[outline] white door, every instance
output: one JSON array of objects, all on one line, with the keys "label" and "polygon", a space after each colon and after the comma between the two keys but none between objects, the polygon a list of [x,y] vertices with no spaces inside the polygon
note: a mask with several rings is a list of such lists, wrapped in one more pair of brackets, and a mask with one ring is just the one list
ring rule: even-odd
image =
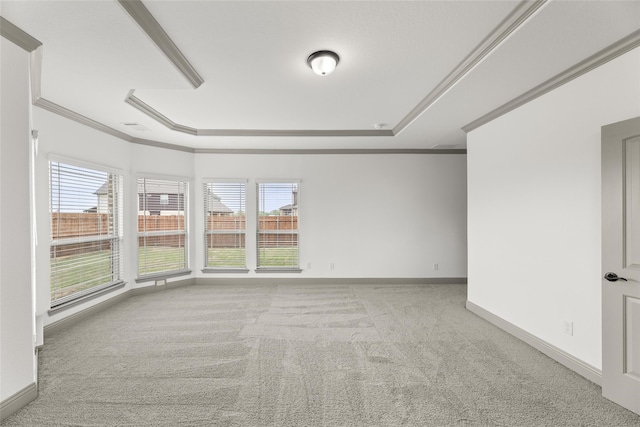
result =
[{"label": "white door", "polygon": [[603,354],[602,387],[603,396],[640,415],[640,117],[602,127],[602,299],[602,336]]}]

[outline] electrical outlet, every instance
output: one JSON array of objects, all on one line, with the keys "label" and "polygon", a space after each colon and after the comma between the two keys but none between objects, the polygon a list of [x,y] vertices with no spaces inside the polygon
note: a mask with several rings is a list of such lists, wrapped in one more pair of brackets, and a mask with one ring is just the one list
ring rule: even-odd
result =
[{"label": "electrical outlet", "polygon": [[334,262],[331,262],[330,265],[330,270],[334,270],[335,267]]},{"label": "electrical outlet", "polygon": [[433,270],[437,270],[439,269],[439,265],[438,263],[434,263],[433,266]]},{"label": "electrical outlet", "polygon": [[156,286],[162,286],[166,285],[166,279],[160,279],[162,280],[157,280],[156,282]]},{"label": "electrical outlet", "polygon": [[307,265],[306,269],[311,269],[311,262],[308,262]]},{"label": "electrical outlet", "polygon": [[571,336],[573,336],[573,322],[571,321],[565,320],[563,323],[563,332]]}]

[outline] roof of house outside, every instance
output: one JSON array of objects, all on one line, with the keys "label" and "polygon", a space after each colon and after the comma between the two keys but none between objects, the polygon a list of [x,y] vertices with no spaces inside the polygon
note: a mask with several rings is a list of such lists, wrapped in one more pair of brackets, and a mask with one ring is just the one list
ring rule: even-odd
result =
[{"label": "roof of house outside", "polygon": [[137,190],[139,194],[143,193],[152,194],[177,194],[185,191],[186,190],[185,186],[179,186],[176,181],[171,183],[152,181],[154,180],[149,180],[145,182],[144,186],[140,183],[138,183]]},{"label": "roof of house outside", "polygon": [[107,188],[108,182],[105,182],[104,184],[97,189],[94,193],[94,194],[99,195],[103,195],[108,193],[108,186]]},{"label": "roof of house outside", "polygon": [[221,202],[221,198],[214,193],[210,192],[207,201],[207,212],[217,213],[230,214],[234,212],[232,210]]}]

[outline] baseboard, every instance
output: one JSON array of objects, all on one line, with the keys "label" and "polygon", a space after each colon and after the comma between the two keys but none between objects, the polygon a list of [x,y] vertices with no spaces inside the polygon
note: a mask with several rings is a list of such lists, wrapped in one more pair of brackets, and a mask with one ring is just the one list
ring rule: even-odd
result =
[{"label": "baseboard", "polygon": [[0,403],[0,423],[37,398],[38,394],[37,384],[34,382]]},{"label": "baseboard", "polygon": [[126,291],[113,297],[84,309],[45,326],[44,326],[43,334],[46,342],[47,335],[56,332],[92,315],[129,298],[129,291]]},{"label": "baseboard", "polygon": [[171,282],[167,282],[163,285],[154,285],[146,286],[138,288],[134,288],[129,291],[130,296],[134,296],[157,292],[165,290],[170,289],[193,285],[196,283],[196,279],[192,277],[193,278],[189,278]]},{"label": "baseboard", "polygon": [[602,372],[600,370],[543,340],[499,317],[479,306],[467,300],[466,305],[467,309],[485,320],[519,339],[561,364],[582,376],[588,380],[598,385],[601,385],[602,377]]},{"label": "baseboard", "polygon": [[467,278],[302,278],[298,277],[294,278],[273,278],[261,276],[262,277],[231,277],[227,278],[213,277],[202,277],[194,279],[196,285],[258,285],[294,284],[315,285],[374,285],[397,284],[467,284]]}]

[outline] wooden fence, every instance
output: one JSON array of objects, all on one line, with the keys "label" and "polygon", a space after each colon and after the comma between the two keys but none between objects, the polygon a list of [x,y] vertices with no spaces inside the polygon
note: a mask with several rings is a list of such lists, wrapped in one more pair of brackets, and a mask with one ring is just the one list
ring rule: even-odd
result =
[{"label": "wooden fence", "polygon": [[91,236],[108,234],[108,218],[107,214],[93,213],[53,213],[51,219],[51,236],[53,240]]},{"label": "wooden fence", "polygon": [[[258,222],[258,231],[289,231],[298,229],[298,216],[260,216]],[[233,232],[239,230],[246,230],[246,216],[216,216],[212,215],[207,217],[207,231],[228,231]],[[219,234],[209,235],[207,239],[208,248],[234,248],[245,247],[245,235],[230,233],[228,234]],[[274,234],[261,234],[257,247],[264,248],[297,245],[297,235],[293,234]]]},{"label": "wooden fence", "polygon": [[[51,235],[53,240],[103,235],[108,235],[108,214],[94,213],[53,213],[51,221]],[[245,235],[232,232],[240,230],[246,230],[246,216],[216,216],[212,215],[207,217],[207,231],[230,231],[230,234],[217,234],[208,236],[208,246],[214,248],[232,248],[245,247]],[[138,215],[138,230],[147,232],[168,231],[185,231],[184,215]],[[298,216],[260,216],[258,223],[259,231],[289,231],[298,229]],[[138,238],[141,246],[183,247],[185,243],[184,235],[169,235],[167,236],[150,236]],[[108,249],[110,244],[106,241],[101,243],[70,244],[57,247],[58,254],[72,255]],[[260,235],[259,247],[273,247],[281,245],[297,245],[297,234],[268,234]]]}]

